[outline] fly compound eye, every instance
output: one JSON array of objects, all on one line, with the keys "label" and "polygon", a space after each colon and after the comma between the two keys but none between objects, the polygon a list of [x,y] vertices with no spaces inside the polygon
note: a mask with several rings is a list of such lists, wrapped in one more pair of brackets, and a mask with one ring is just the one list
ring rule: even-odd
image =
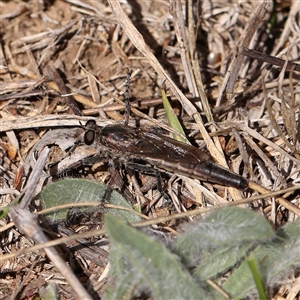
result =
[{"label": "fly compound eye", "polygon": [[90,119],[92,120],[88,120],[85,125],[85,128],[88,129],[93,129],[97,127],[97,125],[95,121],[96,120]]},{"label": "fly compound eye", "polygon": [[88,120],[85,124],[85,128],[96,128],[97,126],[97,125],[95,120]]},{"label": "fly compound eye", "polygon": [[95,131],[93,130],[87,130],[84,135],[84,141],[86,145],[90,145],[94,142],[95,138]]}]

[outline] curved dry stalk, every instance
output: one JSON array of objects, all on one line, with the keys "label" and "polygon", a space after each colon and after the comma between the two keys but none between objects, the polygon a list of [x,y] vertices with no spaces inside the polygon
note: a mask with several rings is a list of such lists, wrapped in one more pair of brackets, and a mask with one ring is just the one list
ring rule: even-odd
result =
[{"label": "curved dry stalk", "polygon": [[[43,244],[49,241],[36,221],[34,215],[27,210],[19,207],[12,207],[10,211],[13,220],[15,224],[19,229],[22,232],[27,236],[32,239],[38,244]],[[53,263],[58,270],[64,277],[76,293],[79,299],[83,299],[92,300],[92,298],[84,288],[78,279],[72,271],[66,264],[60,256],[56,249],[53,247],[43,247],[48,257]]]},{"label": "curved dry stalk", "polygon": [[[273,197],[283,194],[289,193],[294,191],[300,189],[300,185],[296,185],[296,186],[278,191],[274,192],[265,193],[265,194],[238,200],[238,201],[222,204],[215,206],[200,208],[196,210],[180,213],[148,220],[132,223],[131,225],[135,227],[144,227],[167,222],[174,220],[182,219],[188,217],[196,216],[201,214],[208,213],[223,207],[228,207],[242,205],[266,198]],[[90,238],[94,236],[102,235],[106,233],[105,229],[101,229],[99,230],[95,230],[69,236],[50,241],[47,242],[47,243],[35,245],[29,248],[22,249],[13,253],[6,254],[2,256],[3,261],[4,260],[22,255],[30,252],[65,243],[75,240],[83,238]],[[299,208],[295,212],[299,217],[300,215]],[[254,187],[254,186],[251,182],[251,186]]]},{"label": "curved dry stalk", "polygon": [[[292,212],[296,215],[300,217],[300,208],[295,205],[283,197],[275,197],[275,200],[276,202]],[[258,192],[262,195],[265,196],[265,195],[270,193],[271,191],[252,181],[249,181],[249,188]]]}]

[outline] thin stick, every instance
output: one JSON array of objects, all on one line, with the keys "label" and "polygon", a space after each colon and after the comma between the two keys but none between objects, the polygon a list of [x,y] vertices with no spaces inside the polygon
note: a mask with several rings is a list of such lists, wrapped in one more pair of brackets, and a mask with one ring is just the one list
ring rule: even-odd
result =
[{"label": "thin stick", "polygon": [[[286,60],[273,56],[251,49],[242,46],[240,47],[239,48],[239,53],[245,56],[247,56],[254,59],[274,65],[281,67],[283,67],[286,62]],[[300,64],[297,64],[291,61],[287,61],[286,70],[300,72]]]}]

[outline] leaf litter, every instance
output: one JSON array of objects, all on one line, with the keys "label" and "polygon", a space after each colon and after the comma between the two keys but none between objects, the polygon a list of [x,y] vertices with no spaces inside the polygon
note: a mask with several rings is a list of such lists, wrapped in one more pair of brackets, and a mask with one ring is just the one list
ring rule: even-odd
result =
[{"label": "leaf litter", "polygon": [[[37,175],[35,194],[39,193],[45,185],[65,177],[89,178],[107,183],[111,174],[104,165],[88,167],[65,168],[57,177],[49,176],[50,164],[69,154],[70,140],[82,140],[83,126],[87,120],[95,118],[100,126],[122,123],[124,119],[124,85],[129,70],[132,70],[130,86],[131,113],[129,125],[149,129],[174,131],[168,127],[160,92],[161,87],[165,85],[173,110],[177,115],[190,141],[199,148],[207,148],[216,161],[267,189],[273,191],[293,187],[283,196],[293,207],[269,197],[244,204],[263,216],[277,227],[296,220],[299,206],[298,178],[299,170],[299,18],[300,4],[296,1],[261,2],[254,1],[244,2],[209,1],[195,2],[193,6],[179,1],[145,1],[129,2],[73,1],[0,1],[1,18],[0,77],[1,190],[0,203],[3,208],[25,191],[32,170],[36,165],[35,153],[51,147],[46,167]],[[162,177],[174,206],[166,206],[156,187],[146,176],[124,172],[112,183],[112,187],[125,186],[124,196],[147,219],[165,217],[167,221],[156,228],[174,236],[180,224],[192,220],[197,209],[214,206],[257,195],[256,190],[239,191],[204,182],[192,183],[183,177]],[[1,273],[6,275],[0,279],[0,297],[11,295],[22,299],[32,296],[49,278],[58,288],[62,299],[72,298],[71,287],[44,253],[31,251],[0,262]],[[61,246],[62,255],[65,248],[73,256],[63,258],[76,266],[77,275],[83,283],[91,282],[87,289],[96,298],[103,295],[107,269],[107,256],[103,255],[103,263],[98,265],[89,260],[90,255],[73,249],[72,242]],[[1,219],[1,255],[33,246],[33,241],[21,235],[22,229],[12,227],[11,217]],[[71,233],[102,229],[103,225],[101,213],[85,216],[83,224],[73,224]],[[87,149],[79,144],[72,157],[79,161],[97,153],[96,147]],[[289,299],[295,294],[295,279],[278,287],[277,293]],[[100,243],[102,254],[110,250],[104,235],[97,240],[85,239],[84,243]],[[171,219],[176,207],[176,213],[191,212],[189,219]],[[48,240],[64,235],[49,228]],[[40,210],[39,203],[34,203],[35,207],[30,206],[31,211]],[[53,130],[61,131],[54,140]],[[68,129],[69,141],[62,133]],[[61,222],[58,227],[68,228]]]}]

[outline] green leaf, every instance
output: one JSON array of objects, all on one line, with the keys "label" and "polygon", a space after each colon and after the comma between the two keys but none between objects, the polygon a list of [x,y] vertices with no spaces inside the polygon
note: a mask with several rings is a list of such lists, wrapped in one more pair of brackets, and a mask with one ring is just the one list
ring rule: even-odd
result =
[{"label": "green leaf", "polygon": [[288,223],[282,227],[277,231],[277,237],[271,245],[266,244],[265,246],[270,253],[270,246],[275,250],[272,257],[268,255],[267,263],[268,269],[265,275],[269,283],[277,283],[277,281],[282,282],[280,275],[290,269],[293,270],[294,267],[300,267],[300,219],[293,223]]},{"label": "green leaf", "polygon": [[247,262],[253,276],[254,281],[256,285],[257,290],[259,295],[259,299],[262,300],[267,299],[263,282],[261,278],[260,273],[258,269],[257,264],[255,260],[252,256],[248,256],[250,257],[247,257]]},{"label": "green leaf", "polygon": [[[151,239],[146,235],[127,225],[111,215],[105,215],[105,226],[110,238],[112,246],[116,248],[130,263],[135,271],[134,273],[136,277],[132,282],[137,282],[137,278],[142,279],[143,283],[151,292],[153,299],[208,299],[203,290],[197,286],[189,274],[185,272],[175,256],[166,248],[162,245]],[[122,278],[117,279],[122,281]]]},{"label": "green leaf", "polygon": [[[244,261],[233,273],[222,287],[232,298],[244,298],[250,291],[254,291],[255,285],[254,279],[252,274],[249,268],[247,261]],[[258,262],[263,261],[268,255],[268,254],[263,247],[260,246],[251,254],[257,263]],[[258,267],[261,270],[262,265]],[[265,265],[264,261],[263,263],[264,267]],[[265,281],[263,277],[263,281]]]},{"label": "green leaf", "polygon": [[[222,251],[230,251],[229,248],[234,249],[233,255],[235,255],[237,261],[244,253],[245,249],[239,245],[246,245],[248,247],[255,243],[268,240],[275,235],[271,225],[261,216],[248,209],[244,209],[236,207],[229,207],[220,209],[212,213],[202,222],[196,222],[188,223],[183,229],[185,232],[178,240],[173,249],[185,262],[193,265],[205,257],[207,251],[217,259],[217,253],[219,250],[221,257],[218,259],[222,260]],[[228,267],[229,260],[222,263],[223,268]],[[235,259],[232,256],[230,260]]]},{"label": "green leaf", "polygon": [[0,220],[3,219],[7,214],[8,216],[9,211],[11,206],[14,206],[18,204],[21,200],[24,195],[23,191],[20,195],[13,199],[11,203],[10,203],[6,206],[1,209],[0,210]]},{"label": "green leaf", "polygon": [[[169,102],[164,90],[162,89],[161,91],[163,104],[168,122],[170,126],[171,127],[176,130],[180,133],[185,136],[184,130],[183,129],[177,117],[174,113],[172,108]],[[174,134],[173,137],[176,140],[186,143],[186,140],[180,136]]]},{"label": "green leaf", "polygon": [[[261,277],[266,286],[270,286],[275,283],[282,282],[282,276],[286,275],[289,271],[293,271],[293,267],[300,267],[300,234],[299,236],[300,228],[300,221],[296,222],[287,224],[280,229],[277,233],[277,235],[273,240],[259,246],[251,253],[257,263]],[[255,285],[252,274],[248,266],[247,262],[243,262],[238,269],[234,272],[223,286],[223,289],[233,297],[244,298],[249,292],[255,288]]]},{"label": "green leaf", "polygon": [[39,299],[44,300],[54,300],[59,298],[59,296],[57,290],[58,290],[55,284],[50,282],[50,283],[47,284],[43,286],[39,289],[39,293],[40,297]]},{"label": "green leaf", "polygon": [[[49,208],[64,204],[73,203],[95,202],[99,202],[99,204],[103,201],[103,197],[107,187],[106,185],[88,180],[82,179],[64,179],[48,186],[39,194],[35,197],[41,199],[44,209]],[[109,212],[114,215],[129,222],[140,221],[140,217],[132,212],[117,209],[107,208],[101,208],[105,212]],[[125,208],[132,209],[132,208],[124,198],[120,194],[113,190],[108,195],[107,199],[104,199],[106,203],[117,205]],[[69,209],[64,209],[47,214],[54,219],[65,219]],[[101,209],[99,207],[90,207],[86,210],[92,210]]]},{"label": "green leaf", "polygon": [[194,274],[200,281],[206,280],[215,277],[222,272],[226,271],[233,266],[246,255],[247,251],[251,248],[252,244],[247,242],[243,245],[236,247],[223,247],[219,248],[214,251],[210,252],[203,256],[199,264],[196,268]]},{"label": "green leaf", "polygon": [[139,279],[134,276],[134,271],[132,271],[123,276],[118,280],[116,280],[112,286],[108,286],[105,291],[105,295],[104,299],[106,300],[127,299],[132,299],[131,297],[138,284],[138,280]]}]

